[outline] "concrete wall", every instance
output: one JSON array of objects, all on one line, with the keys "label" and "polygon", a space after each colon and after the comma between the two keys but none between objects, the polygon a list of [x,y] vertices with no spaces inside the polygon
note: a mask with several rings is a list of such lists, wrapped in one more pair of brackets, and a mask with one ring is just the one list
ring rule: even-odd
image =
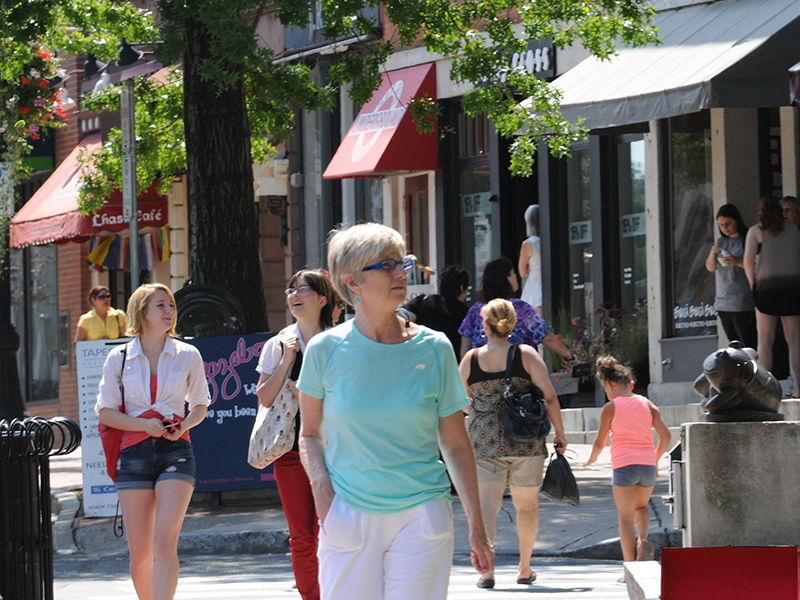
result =
[{"label": "concrete wall", "polygon": [[739,545],[800,545],[800,521],[797,517],[797,500],[800,496],[800,462],[796,459],[800,452],[800,422],[753,422],[749,423],[689,423],[683,427],[684,442],[686,527],[684,531],[684,547]]}]

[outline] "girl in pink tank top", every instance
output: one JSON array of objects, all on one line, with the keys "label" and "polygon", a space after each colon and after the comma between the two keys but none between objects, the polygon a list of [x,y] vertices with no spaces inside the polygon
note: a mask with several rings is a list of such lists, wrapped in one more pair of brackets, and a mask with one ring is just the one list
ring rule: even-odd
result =
[{"label": "girl in pink tank top", "polygon": [[[666,450],[670,440],[670,433],[657,407],[645,397],[632,393],[635,379],[630,368],[621,364],[612,356],[604,356],[597,359],[597,376],[603,384],[609,401],[602,410],[597,434],[590,457],[583,465],[588,466],[595,462],[606,445],[609,434],[611,434],[611,455],[613,471],[612,489],[619,516],[620,542],[624,561],[653,559],[654,546],[647,539],[650,518],[648,503],[655,483],[657,461]],[[657,431],[659,438],[657,448],[653,449],[652,427]],[[635,543],[634,526],[638,534],[638,544]],[[624,583],[624,576],[618,580]]]}]

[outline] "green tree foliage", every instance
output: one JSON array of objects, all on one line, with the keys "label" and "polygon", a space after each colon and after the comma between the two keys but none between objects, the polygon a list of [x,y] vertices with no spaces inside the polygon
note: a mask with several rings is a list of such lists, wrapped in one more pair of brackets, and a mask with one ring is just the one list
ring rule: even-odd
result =
[{"label": "green tree foliage", "polygon": [[[369,16],[378,4],[373,0],[275,0],[153,0],[159,20],[156,26],[151,13],[114,0],[0,0],[0,11],[4,13],[3,36],[113,59],[119,38],[155,44],[156,55],[163,64],[180,64],[184,78],[175,69],[161,84],[142,79],[136,82],[138,165],[140,188],[159,178],[163,183],[186,168],[188,181],[192,277],[196,282],[217,283],[231,289],[243,285],[259,292],[245,295],[255,328],[267,325],[262,301],[259,307],[260,273],[256,260],[237,272],[226,272],[222,251],[258,257],[257,232],[247,220],[254,220],[252,182],[233,183],[251,172],[251,161],[263,161],[291,131],[294,110],[332,106],[336,86],[348,83],[350,98],[364,104],[380,83],[383,65],[392,52],[416,44],[452,60],[450,76],[453,81],[472,85],[462,100],[467,114],[487,113],[501,135],[516,138],[511,148],[511,169],[516,175],[530,174],[539,137],[545,134],[553,154],[565,155],[573,142],[586,134],[579,123],[567,123],[559,111],[560,94],[552,85],[508,64],[511,54],[526,50],[527,40],[550,37],[559,49],[578,43],[600,58],[612,56],[618,43],[640,45],[657,41],[647,0],[393,0],[381,6],[394,28],[387,33]],[[268,40],[260,40],[258,24],[270,10],[283,25],[304,28],[319,14],[325,40],[359,37],[363,41],[334,56],[328,86],[317,86],[310,76],[310,66],[301,61],[277,64]],[[119,135],[115,133],[92,161],[94,171],[84,181],[82,200],[85,210],[95,210],[120,179],[118,163],[120,151]],[[413,114],[423,130],[437,116],[436,104],[424,97],[413,100]],[[203,229],[203,213],[220,220],[215,211],[222,198],[232,207],[233,220]],[[86,105],[93,110],[114,109],[119,101],[118,90],[91,97]],[[208,131],[215,132],[227,156],[217,156]]]}]

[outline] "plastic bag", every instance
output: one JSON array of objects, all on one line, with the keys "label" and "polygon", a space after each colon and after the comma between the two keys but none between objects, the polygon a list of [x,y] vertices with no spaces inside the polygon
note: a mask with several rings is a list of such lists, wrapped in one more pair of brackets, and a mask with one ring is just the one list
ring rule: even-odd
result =
[{"label": "plastic bag", "polygon": [[576,480],[566,459],[563,455],[557,452],[553,452],[548,465],[541,488],[541,492],[552,501],[558,504],[567,504],[578,507],[580,503],[580,496],[578,486]]}]

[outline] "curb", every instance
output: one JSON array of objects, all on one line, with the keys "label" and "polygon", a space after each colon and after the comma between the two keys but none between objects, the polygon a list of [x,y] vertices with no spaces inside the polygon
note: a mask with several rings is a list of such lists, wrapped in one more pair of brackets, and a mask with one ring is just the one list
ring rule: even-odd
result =
[{"label": "curb", "polygon": [[[189,555],[228,555],[251,554],[284,554],[290,552],[288,531],[276,531],[190,532],[181,533],[178,543],[178,553]],[[112,518],[103,520],[74,530],[74,537],[78,552],[88,555],[115,555],[128,553],[127,538],[126,534],[119,538],[114,535]]]}]

